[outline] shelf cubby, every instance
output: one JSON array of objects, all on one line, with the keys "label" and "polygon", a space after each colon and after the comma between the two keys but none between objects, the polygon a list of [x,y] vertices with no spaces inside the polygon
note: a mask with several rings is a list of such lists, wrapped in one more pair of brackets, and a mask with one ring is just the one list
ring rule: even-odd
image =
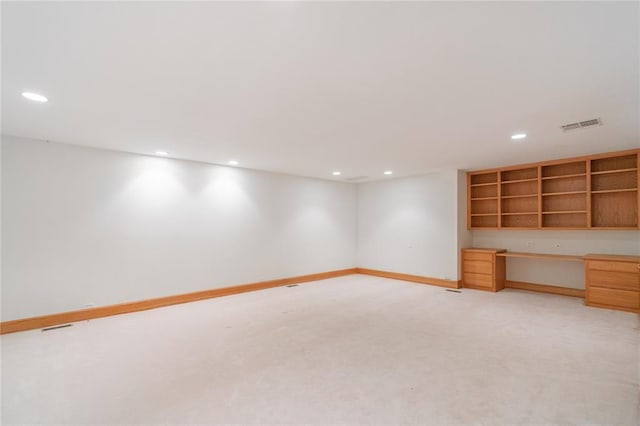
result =
[{"label": "shelf cubby", "polygon": [[542,198],[542,213],[561,211],[587,211],[587,201],[586,192],[581,193],[557,194],[554,196],[547,196]]},{"label": "shelf cubby", "polygon": [[586,175],[586,160],[573,162],[557,164],[546,166],[542,166],[542,179],[549,179],[573,176],[581,176]]},{"label": "shelf cubby", "polygon": [[621,191],[616,192],[592,193],[591,198],[591,215],[592,227],[617,228],[621,228],[638,227],[638,191]]},{"label": "shelf cubby", "polygon": [[518,181],[534,180],[537,179],[537,167],[530,167],[526,168],[507,170],[501,172],[501,182]]},{"label": "shelf cubby", "polygon": [[471,226],[474,228],[498,228],[498,215],[476,216],[471,216]]},{"label": "shelf cubby", "polygon": [[543,213],[542,222],[542,228],[578,228],[582,229],[587,227],[587,215],[586,211],[574,212],[570,212],[553,212]]},{"label": "shelf cubby", "polygon": [[533,212],[537,212],[538,206],[538,200],[537,196],[534,197],[528,196],[527,197],[509,198],[503,198],[501,202],[501,213],[518,213]]},{"label": "shelf cubby", "polygon": [[537,179],[532,181],[523,181],[521,182],[508,184],[502,183],[501,196],[530,196],[537,195],[538,187]]},{"label": "shelf cubby", "polygon": [[498,206],[497,202],[497,198],[491,198],[493,199],[481,200],[473,200],[471,203],[471,215],[478,214],[483,214],[490,213],[497,214],[498,212],[497,208]]},{"label": "shelf cubby", "polygon": [[594,191],[613,190],[624,189],[637,189],[638,183],[637,170],[627,171],[618,173],[596,174],[592,174],[591,179],[591,190]]},{"label": "shelf cubby", "polygon": [[629,155],[605,157],[591,160],[591,172],[592,174],[600,172],[615,171],[620,170],[637,168],[637,154],[629,154]]},{"label": "shelf cubby", "polygon": [[551,193],[559,193],[581,191],[586,191],[587,187],[587,180],[586,175],[574,176],[568,176],[561,178],[542,181],[542,194]]},{"label": "shelf cubby", "polygon": [[529,212],[530,213],[525,213],[503,214],[501,217],[501,228],[538,228],[538,214]]},{"label": "shelf cubby", "polygon": [[498,172],[490,172],[486,173],[475,174],[471,176],[470,181],[471,185],[480,185],[484,184],[497,183]]}]

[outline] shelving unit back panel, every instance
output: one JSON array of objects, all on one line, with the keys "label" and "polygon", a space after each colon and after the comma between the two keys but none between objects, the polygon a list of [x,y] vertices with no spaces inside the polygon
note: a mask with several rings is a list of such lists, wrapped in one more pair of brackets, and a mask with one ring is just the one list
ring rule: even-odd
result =
[{"label": "shelving unit back panel", "polygon": [[477,216],[471,217],[471,228],[498,228],[498,215],[492,216]]},{"label": "shelving unit back panel", "polygon": [[622,192],[591,194],[592,204],[592,212],[591,214],[593,227],[638,227],[638,193],[637,192]]},{"label": "shelving unit back panel", "polygon": [[471,214],[477,214],[496,213],[499,211],[497,210],[498,204],[497,199],[492,200],[473,200],[471,203]]},{"label": "shelving unit back panel", "polygon": [[512,198],[502,199],[502,213],[534,212],[536,212],[538,208],[538,201],[537,197],[528,197],[526,198]]},{"label": "shelving unit back panel", "polygon": [[537,181],[528,181],[524,182],[520,182],[509,184],[502,183],[501,194],[503,196],[511,196],[528,195],[537,194],[538,189],[538,185]]},{"label": "shelving unit back panel", "polygon": [[637,168],[637,154],[629,154],[631,155],[618,156],[614,156],[610,157],[591,160],[591,172],[597,172],[633,168]]},{"label": "shelving unit back panel", "polygon": [[626,189],[634,189],[638,187],[638,182],[637,171],[636,170],[617,173],[603,174],[591,175],[591,191]]},{"label": "shelving unit back panel", "polygon": [[493,172],[491,173],[487,173],[471,175],[471,184],[478,184],[493,183],[497,182],[497,172]]},{"label": "shelving unit back panel", "polygon": [[529,168],[501,171],[501,178],[502,182],[509,181],[528,179],[532,179],[537,178],[537,167],[529,167]]},{"label": "shelving unit back panel", "polygon": [[470,193],[471,191],[471,197],[474,198],[497,197],[498,193],[498,188],[497,184],[495,185],[472,187]]},{"label": "shelving unit back panel", "polygon": [[565,194],[557,196],[543,197],[542,204],[542,212],[567,211],[587,211],[587,200],[586,193],[582,194]]},{"label": "shelving unit back panel", "polygon": [[501,226],[504,228],[538,228],[538,217],[537,212],[533,214],[513,215],[503,215],[501,218]]},{"label": "shelving unit back panel", "polygon": [[586,173],[586,160],[575,162],[560,164],[545,166],[542,167],[542,177],[554,177],[558,176],[578,174],[582,173]]},{"label": "shelving unit back panel", "polygon": [[566,178],[550,180],[542,180],[542,193],[560,193],[565,192],[586,191],[586,176],[575,176]]},{"label": "shelving unit back panel", "polygon": [[543,215],[542,222],[542,226],[546,228],[585,228],[587,225],[587,217],[586,213],[553,214],[549,214]]}]

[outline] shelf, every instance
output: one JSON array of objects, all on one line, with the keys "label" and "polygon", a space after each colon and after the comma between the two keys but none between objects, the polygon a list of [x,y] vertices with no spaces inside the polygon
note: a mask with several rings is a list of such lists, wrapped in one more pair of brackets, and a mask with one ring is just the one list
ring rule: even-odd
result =
[{"label": "shelf", "polygon": [[566,192],[561,192],[547,193],[543,193],[540,195],[545,196],[558,196],[562,195],[581,194],[586,194],[587,191],[568,191]]},{"label": "shelf", "polygon": [[550,214],[568,214],[583,213],[587,213],[587,211],[585,210],[569,210],[565,211],[548,211],[542,212],[543,215]]},{"label": "shelf", "polygon": [[484,186],[497,185],[497,182],[492,182],[490,183],[485,183],[475,184],[471,184],[471,187],[479,187]]},{"label": "shelf", "polygon": [[580,173],[576,174],[572,174],[553,176],[543,177],[540,179],[544,180],[561,179],[565,178],[578,177],[585,176],[586,178],[586,173]]},{"label": "shelf", "polygon": [[640,231],[640,228],[636,226],[621,226],[617,227],[609,226],[601,226],[593,225],[588,229],[597,230],[633,230]]},{"label": "shelf", "polygon": [[627,168],[625,169],[621,169],[609,170],[601,171],[591,172],[591,175],[598,175],[605,174],[620,173],[637,171],[639,169],[635,168]]},{"label": "shelf", "polygon": [[529,194],[527,195],[521,195],[503,196],[499,198],[504,199],[508,199],[525,198],[529,198],[536,197],[539,195],[537,194]]},{"label": "shelf", "polygon": [[536,215],[539,213],[535,212],[514,212],[512,213],[501,213],[501,215],[505,216],[509,216],[526,215]]},{"label": "shelf", "polygon": [[483,197],[471,198],[471,201],[491,200],[496,200],[499,198],[495,196],[492,197]]},{"label": "shelf", "polygon": [[627,188],[625,189],[621,189],[603,190],[591,191],[592,194],[611,193],[630,192],[634,192],[639,190],[636,188]]},{"label": "shelf", "polygon": [[508,184],[524,182],[529,182],[536,181],[539,179],[537,178],[532,178],[528,179],[524,179],[505,181],[500,182],[503,184]]},{"label": "shelf", "polygon": [[472,217],[487,216],[496,216],[499,214],[495,213],[479,213],[477,214],[471,214]]}]

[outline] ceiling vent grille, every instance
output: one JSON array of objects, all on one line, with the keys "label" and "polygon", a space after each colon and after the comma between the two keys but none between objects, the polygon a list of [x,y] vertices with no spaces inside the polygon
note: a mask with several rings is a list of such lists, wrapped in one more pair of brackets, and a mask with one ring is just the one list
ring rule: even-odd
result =
[{"label": "ceiling vent grille", "polygon": [[566,124],[561,126],[561,127],[565,132],[577,129],[603,125],[602,124],[601,119],[597,118],[596,119],[592,119],[580,122]]},{"label": "ceiling vent grille", "polygon": [[368,178],[368,176],[354,176],[356,177],[351,177],[345,178],[345,180],[351,182],[360,181],[364,180]]}]

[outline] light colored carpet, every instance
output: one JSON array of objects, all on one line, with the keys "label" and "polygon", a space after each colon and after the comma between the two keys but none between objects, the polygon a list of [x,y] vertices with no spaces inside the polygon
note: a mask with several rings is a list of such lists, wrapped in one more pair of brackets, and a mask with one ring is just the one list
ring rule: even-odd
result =
[{"label": "light colored carpet", "polygon": [[436,287],[361,275],[354,275],[323,281],[244,294],[86,322],[55,331],[32,331],[2,336],[2,424],[278,424],[582,424],[635,425],[639,424],[639,315],[584,307],[581,299],[508,290],[495,294],[465,289],[459,294]]}]

